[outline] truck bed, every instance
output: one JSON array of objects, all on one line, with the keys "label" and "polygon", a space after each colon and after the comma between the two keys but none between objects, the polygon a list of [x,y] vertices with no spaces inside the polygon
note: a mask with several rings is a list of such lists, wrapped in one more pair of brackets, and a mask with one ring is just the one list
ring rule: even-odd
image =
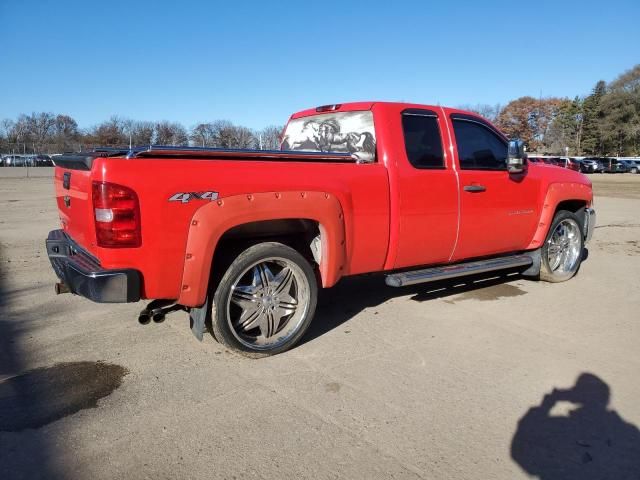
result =
[{"label": "truck bed", "polygon": [[[142,298],[176,298],[180,290],[189,226],[196,211],[214,198],[196,196],[204,192],[215,193],[215,198],[225,200],[232,196],[272,192],[325,192],[337,197],[344,210],[344,221],[347,237],[348,264],[344,266],[345,274],[382,270],[385,261],[389,237],[389,181],[386,167],[381,163],[358,164],[348,153],[237,150],[152,146],[129,149],[99,149],[89,152],[62,155],[56,159],[55,186],[59,213],[64,232],[99,261],[104,269],[132,268],[145,273],[142,282]],[[142,237],[141,246],[134,248],[104,248],[96,244],[94,209],[92,202],[92,184],[106,182],[127,187],[135,191],[139,200]],[[171,201],[176,195],[194,195],[187,201]]]}]

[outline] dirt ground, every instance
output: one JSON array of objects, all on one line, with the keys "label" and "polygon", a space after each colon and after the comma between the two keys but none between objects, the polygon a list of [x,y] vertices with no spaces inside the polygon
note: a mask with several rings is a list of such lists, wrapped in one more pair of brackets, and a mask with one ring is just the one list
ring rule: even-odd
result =
[{"label": "dirt ground", "polygon": [[399,290],[386,288],[381,276],[350,279],[323,293],[313,326],[301,345],[285,354],[262,360],[249,360],[225,351],[208,336],[201,344],[192,337],[185,314],[172,314],[165,323],[140,326],[135,319],[144,304],[100,305],[69,295],[54,296],[54,277],[43,246],[47,233],[58,226],[50,178],[0,178],[0,478],[136,479],[140,478],[479,479],[557,479],[640,479],[640,175],[593,175],[599,224],[578,277],[561,285],[532,282],[515,275],[460,285],[448,284]]}]

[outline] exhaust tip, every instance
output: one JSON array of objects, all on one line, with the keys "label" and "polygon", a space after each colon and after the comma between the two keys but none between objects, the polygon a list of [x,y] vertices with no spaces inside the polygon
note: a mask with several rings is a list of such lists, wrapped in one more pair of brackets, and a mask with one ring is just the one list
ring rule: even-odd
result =
[{"label": "exhaust tip", "polygon": [[64,294],[65,293],[69,293],[70,291],[69,287],[64,283],[63,282],[59,282],[54,285],[54,288],[56,295]]},{"label": "exhaust tip", "polygon": [[166,318],[164,313],[155,313],[152,317],[153,321],[156,323],[160,323],[164,322],[165,318]]},{"label": "exhaust tip", "polygon": [[150,313],[142,312],[141,312],[138,318],[138,322],[142,325],[146,325],[150,323],[151,319],[151,316],[148,314]]}]

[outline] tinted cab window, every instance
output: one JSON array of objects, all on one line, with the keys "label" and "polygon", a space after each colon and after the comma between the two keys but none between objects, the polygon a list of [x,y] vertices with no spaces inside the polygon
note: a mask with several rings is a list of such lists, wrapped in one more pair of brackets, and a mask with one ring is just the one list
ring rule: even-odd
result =
[{"label": "tinted cab window", "polygon": [[444,157],[440,133],[438,125],[438,120],[435,113],[425,110],[420,110],[416,109],[403,112],[402,117],[402,124],[405,142],[406,153],[409,161],[414,167],[423,169],[436,168],[444,168]]},{"label": "tinted cab window", "polygon": [[461,169],[490,170],[506,170],[507,150],[507,143],[489,128],[480,123],[473,121],[458,119],[453,119],[453,124]]}]

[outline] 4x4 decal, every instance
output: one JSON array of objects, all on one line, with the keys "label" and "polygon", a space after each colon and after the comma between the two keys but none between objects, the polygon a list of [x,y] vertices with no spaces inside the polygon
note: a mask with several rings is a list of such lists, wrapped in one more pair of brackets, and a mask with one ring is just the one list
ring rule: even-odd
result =
[{"label": "4x4 decal", "polygon": [[213,201],[218,199],[218,192],[210,191],[203,192],[180,192],[173,195],[169,198],[169,201],[178,201],[182,203],[186,203],[193,199],[196,199]]}]

